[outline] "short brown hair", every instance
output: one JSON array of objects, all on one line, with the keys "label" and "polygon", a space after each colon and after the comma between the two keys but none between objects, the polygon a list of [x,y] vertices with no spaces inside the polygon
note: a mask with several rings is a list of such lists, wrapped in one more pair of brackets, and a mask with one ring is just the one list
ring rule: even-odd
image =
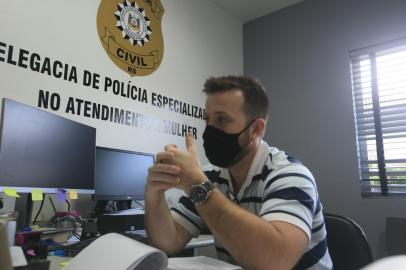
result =
[{"label": "short brown hair", "polygon": [[211,77],[205,81],[203,92],[208,95],[220,92],[224,92],[237,89],[242,91],[244,98],[244,109],[247,117],[247,121],[251,121],[257,118],[264,118],[265,120],[268,118],[269,110],[269,101],[268,96],[266,91],[259,80],[255,78],[247,76],[235,76],[231,75],[229,76],[215,77]]}]

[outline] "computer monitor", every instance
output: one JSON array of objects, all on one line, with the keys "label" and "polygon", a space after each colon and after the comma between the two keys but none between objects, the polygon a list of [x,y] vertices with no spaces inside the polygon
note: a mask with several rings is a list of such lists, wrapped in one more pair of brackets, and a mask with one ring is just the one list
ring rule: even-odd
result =
[{"label": "computer monitor", "polygon": [[57,188],[70,189],[75,189],[83,193],[93,193],[94,187],[94,173],[96,129],[91,127],[9,99],[3,99],[2,112],[2,119],[0,135],[0,187],[14,187],[20,192],[30,192],[34,188],[40,188],[47,193],[57,193]]},{"label": "computer monitor", "polygon": [[95,152],[96,129],[91,127],[16,101],[4,98],[2,104],[2,109],[0,137],[0,191],[6,187],[15,188],[22,198],[16,199],[16,210],[20,211],[19,216],[19,225],[27,226],[30,222],[32,206],[30,191],[39,187],[45,193],[56,193],[58,188],[63,189],[74,189],[79,193],[94,193],[94,174]]},{"label": "computer monitor", "polygon": [[94,200],[144,200],[144,191],[149,167],[154,163],[154,155],[150,154],[102,147],[96,147],[95,186],[95,191]]}]

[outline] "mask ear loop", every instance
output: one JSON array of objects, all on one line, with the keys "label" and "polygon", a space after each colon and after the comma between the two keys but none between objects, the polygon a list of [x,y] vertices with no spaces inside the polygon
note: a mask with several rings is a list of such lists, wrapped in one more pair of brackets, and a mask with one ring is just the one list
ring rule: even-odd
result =
[{"label": "mask ear loop", "polygon": [[257,119],[258,118],[256,118],[252,120],[243,130],[238,133],[238,135],[240,135],[250,127]]},{"label": "mask ear loop", "polygon": [[[245,155],[246,152],[248,147],[253,141],[254,140],[250,140],[249,142],[242,147],[240,152],[234,159],[232,163],[233,164],[235,164],[235,161],[240,159],[241,157],[241,156]],[[251,126],[257,119],[256,117],[255,119],[250,122],[239,134],[238,132],[238,136],[239,136]]]},{"label": "mask ear loop", "polygon": [[[257,119],[256,117],[255,119],[253,119],[241,132],[237,135],[240,135],[250,127]],[[244,146],[242,147],[244,148],[246,147],[253,142],[253,140],[249,140],[249,142]]]}]

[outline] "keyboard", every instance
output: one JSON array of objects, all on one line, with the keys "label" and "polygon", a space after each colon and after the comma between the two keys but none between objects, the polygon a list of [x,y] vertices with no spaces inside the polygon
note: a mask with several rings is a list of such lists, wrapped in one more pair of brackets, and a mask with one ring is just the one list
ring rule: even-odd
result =
[{"label": "keyboard", "polygon": [[[94,237],[86,239],[66,245],[57,244],[57,245],[48,246],[48,252],[53,252],[59,250],[63,250],[65,254],[64,255],[69,257],[73,257],[75,256],[81,251],[88,246],[95,240],[100,236],[96,236],[98,237]],[[127,233],[119,233],[122,235],[143,243],[148,245],[148,241],[147,237],[142,235],[129,232],[125,232]]]}]

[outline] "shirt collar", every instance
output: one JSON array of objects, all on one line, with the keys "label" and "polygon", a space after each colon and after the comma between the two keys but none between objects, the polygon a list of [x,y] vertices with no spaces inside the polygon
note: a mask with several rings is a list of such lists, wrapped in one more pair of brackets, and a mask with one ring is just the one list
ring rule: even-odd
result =
[{"label": "shirt collar", "polygon": [[[262,172],[265,163],[270,153],[270,149],[268,145],[265,141],[262,140],[253,160],[252,161],[246,177],[238,193],[236,196],[238,200],[242,199],[246,188],[252,183],[252,178],[256,175]],[[231,176],[227,168],[221,168],[220,177],[227,180],[229,185],[230,192],[234,194],[233,186],[231,180]]]}]

